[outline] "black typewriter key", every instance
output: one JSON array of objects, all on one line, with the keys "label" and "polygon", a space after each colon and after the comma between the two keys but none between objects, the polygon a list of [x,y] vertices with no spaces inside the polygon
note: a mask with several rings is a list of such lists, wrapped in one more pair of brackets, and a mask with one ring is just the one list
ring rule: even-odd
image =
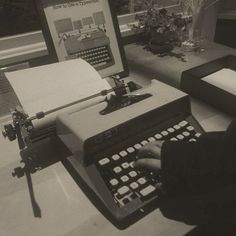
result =
[{"label": "black typewriter key", "polygon": [[192,138],[188,140],[190,141],[188,142],[194,142],[198,141],[194,138]]},{"label": "black typewriter key", "polygon": [[155,193],[156,189],[153,185],[149,185],[147,186],[141,190],[139,192],[142,198],[144,199],[148,197],[152,196],[153,193]]},{"label": "black typewriter key", "polygon": [[170,141],[175,141],[175,142],[179,140],[176,138],[171,138]]},{"label": "black typewriter key", "polygon": [[167,129],[168,132],[172,134],[173,133],[176,131],[171,127]]},{"label": "black typewriter key", "polygon": [[174,137],[169,140],[171,141],[178,141],[178,139]]},{"label": "black typewriter key", "polygon": [[120,174],[122,172],[122,168],[118,166],[117,165],[114,169],[113,167],[113,172],[116,174]]},{"label": "black typewriter key", "polygon": [[136,199],[137,197],[136,193],[132,193],[131,195],[130,193],[130,199]]},{"label": "black typewriter key", "polygon": [[104,158],[98,161],[98,162],[100,166],[104,166],[108,164],[109,162],[110,164],[110,160],[108,158]]},{"label": "black typewriter key", "polygon": [[195,136],[197,138],[199,138],[201,135],[201,133],[196,133]]},{"label": "black typewriter key", "polygon": [[124,151],[122,151],[118,154],[122,157],[125,157],[129,154],[127,152],[123,150]]},{"label": "black typewriter key", "polygon": [[145,185],[147,182],[147,180],[143,177],[140,178],[136,181],[141,185]]},{"label": "black typewriter key", "polygon": [[129,193],[130,193],[130,191],[129,187],[125,186],[120,187],[117,191],[118,194],[117,195],[118,198],[121,198]]},{"label": "black typewriter key", "polygon": [[181,134],[180,134],[176,136],[177,139],[182,141],[183,139],[184,141],[184,136]]},{"label": "black typewriter key", "polygon": [[142,145],[138,143],[134,145],[134,147],[137,151],[138,150],[143,147],[142,146]]},{"label": "black typewriter key", "polygon": [[186,137],[189,137],[191,135],[188,131],[184,131],[183,133],[182,131],[182,135]]},{"label": "black typewriter key", "polygon": [[185,120],[184,120],[180,122],[179,125],[179,126],[183,128],[184,127],[188,125],[188,122]]},{"label": "black typewriter key", "polygon": [[164,139],[163,138],[163,136],[162,135],[158,133],[158,135],[157,133],[154,137],[158,140]]},{"label": "black typewriter key", "polygon": [[135,171],[130,171],[128,174],[131,178],[134,178],[139,174]]},{"label": "black typewriter key", "polygon": [[120,158],[121,157],[117,154],[115,154],[110,158],[114,161],[118,161]]},{"label": "black typewriter key", "polygon": [[114,178],[109,181],[112,187],[114,187],[118,186],[119,182],[117,179]]},{"label": "black typewriter key", "polygon": [[130,201],[131,200],[127,197],[126,197],[122,199],[123,204],[125,205],[129,203]]},{"label": "black typewriter key", "polygon": [[149,137],[148,140],[149,142],[153,142],[157,140],[153,137]]},{"label": "black typewriter key", "polygon": [[125,162],[121,164],[122,168],[124,169],[128,169],[130,166],[128,162]]},{"label": "black typewriter key", "polygon": [[144,146],[149,143],[147,140],[143,140],[142,142],[141,140],[141,144]]},{"label": "black typewriter key", "polygon": [[161,132],[161,135],[164,137],[166,137],[170,134],[168,132],[164,130],[164,131]]},{"label": "black typewriter key", "polygon": [[133,182],[130,184],[130,188],[133,190],[135,190],[139,188],[139,184],[137,182]]},{"label": "black typewriter key", "polygon": [[172,127],[176,130],[177,130],[181,129],[181,126],[177,125],[175,125]]},{"label": "black typewriter key", "polygon": [[134,168],[133,163],[134,165],[134,161],[133,161],[129,163],[130,167],[133,168]]},{"label": "black typewriter key", "polygon": [[194,127],[192,126],[188,126],[186,129],[190,132],[194,131]]},{"label": "black typewriter key", "polygon": [[135,149],[133,147],[129,147],[128,149],[127,147],[127,152],[130,154],[135,152]]},{"label": "black typewriter key", "polygon": [[130,179],[127,175],[125,175],[121,177],[120,180],[124,183],[128,182]]}]

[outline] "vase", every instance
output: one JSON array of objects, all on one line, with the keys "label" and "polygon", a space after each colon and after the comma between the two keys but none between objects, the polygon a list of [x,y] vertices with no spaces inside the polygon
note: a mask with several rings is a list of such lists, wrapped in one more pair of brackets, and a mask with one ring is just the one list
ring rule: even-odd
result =
[{"label": "vase", "polygon": [[192,16],[192,23],[189,25],[188,30],[187,40],[182,43],[182,47],[183,47],[185,51],[191,51],[199,49],[203,40],[202,32],[202,28],[204,21],[204,11],[203,6],[197,6],[193,8],[189,10],[189,11]]}]

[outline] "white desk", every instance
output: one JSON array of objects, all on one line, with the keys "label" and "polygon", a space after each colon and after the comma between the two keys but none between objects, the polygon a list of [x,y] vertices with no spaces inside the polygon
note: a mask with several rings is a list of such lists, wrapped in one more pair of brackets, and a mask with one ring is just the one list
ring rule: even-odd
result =
[{"label": "white desk", "polygon": [[[79,188],[60,162],[48,167],[47,168],[32,175],[33,186],[36,200],[41,210],[42,218],[36,218],[34,217],[30,200],[26,178],[13,178],[11,175],[12,170],[19,165],[20,158],[18,152],[18,147],[16,142],[11,143],[0,137],[0,148],[1,152],[0,165],[0,236],[86,236],[129,236],[133,235],[140,236],[146,235],[165,236],[179,236],[186,235],[195,228],[191,226],[165,218],[158,209],[148,215],[141,220],[124,231],[120,231],[110,224],[90,202]],[[230,117],[194,100],[193,103],[193,112],[196,117],[204,127],[209,130],[221,130],[225,128],[230,121]],[[144,85],[150,82],[144,77],[132,72],[130,77],[139,83]]]}]

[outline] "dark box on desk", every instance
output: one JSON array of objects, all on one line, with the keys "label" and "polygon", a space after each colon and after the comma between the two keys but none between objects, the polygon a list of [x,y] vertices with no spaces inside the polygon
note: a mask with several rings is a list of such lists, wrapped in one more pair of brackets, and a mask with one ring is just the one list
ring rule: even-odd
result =
[{"label": "dark box on desk", "polygon": [[[232,115],[236,115],[236,95],[223,89],[213,85],[201,79],[202,78],[218,71],[222,69],[227,68],[236,71],[236,56],[232,55],[226,56],[207,63],[188,70],[182,73],[181,82],[180,86],[182,90],[189,94],[202,100],[207,103],[212,105],[219,109]],[[236,83],[236,76],[235,78],[235,85]],[[221,79],[224,80],[224,78]]]}]

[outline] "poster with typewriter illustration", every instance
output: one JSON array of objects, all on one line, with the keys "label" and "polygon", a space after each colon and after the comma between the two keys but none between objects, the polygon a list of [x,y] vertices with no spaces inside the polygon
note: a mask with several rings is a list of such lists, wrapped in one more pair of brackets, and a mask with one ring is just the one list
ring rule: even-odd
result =
[{"label": "poster with typewriter illustration", "polygon": [[44,11],[51,36],[57,56],[59,61],[68,60],[78,58],[82,58],[92,65],[97,70],[100,72],[101,76],[105,76],[109,75],[111,71],[115,73],[114,69],[118,71],[122,64],[119,52],[119,49],[113,24],[108,1],[100,0],[82,0],[78,1],[58,0],[50,0],[52,1],[41,0],[44,4]]}]

